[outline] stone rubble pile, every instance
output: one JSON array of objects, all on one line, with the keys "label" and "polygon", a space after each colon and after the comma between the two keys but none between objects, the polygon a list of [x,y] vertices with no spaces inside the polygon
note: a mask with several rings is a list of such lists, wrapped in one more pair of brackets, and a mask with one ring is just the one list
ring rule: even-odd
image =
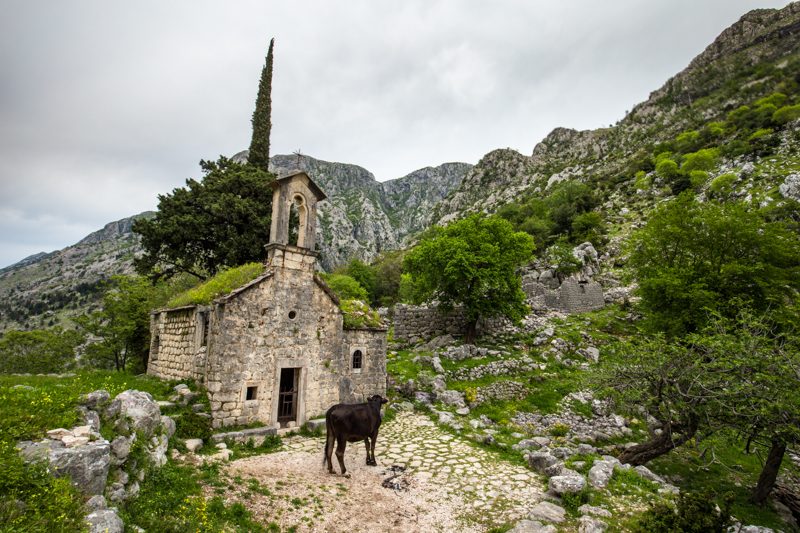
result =
[{"label": "stone rubble pile", "polygon": [[[45,461],[53,474],[59,477],[68,476],[75,487],[83,494],[91,497],[87,503],[87,521],[91,532],[117,533],[123,531],[123,524],[114,507],[107,507],[107,500],[118,504],[138,495],[139,483],[144,480],[147,468],[151,466],[160,467],[166,462],[166,454],[169,438],[175,433],[175,421],[161,414],[159,406],[148,393],[134,390],[126,390],[111,400],[108,391],[99,390],[87,394],[80,409],[85,423],[70,429],[57,428],[47,432],[47,438],[37,441],[21,441],[17,447],[26,461]],[[116,435],[110,443],[100,434],[101,422],[115,431]]]}]

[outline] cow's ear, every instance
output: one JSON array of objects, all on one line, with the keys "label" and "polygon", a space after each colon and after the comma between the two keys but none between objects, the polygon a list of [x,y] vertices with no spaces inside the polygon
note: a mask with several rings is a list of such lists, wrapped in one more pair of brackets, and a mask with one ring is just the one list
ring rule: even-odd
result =
[{"label": "cow's ear", "polygon": [[381,403],[384,404],[388,403],[388,399],[384,398],[381,397]]}]

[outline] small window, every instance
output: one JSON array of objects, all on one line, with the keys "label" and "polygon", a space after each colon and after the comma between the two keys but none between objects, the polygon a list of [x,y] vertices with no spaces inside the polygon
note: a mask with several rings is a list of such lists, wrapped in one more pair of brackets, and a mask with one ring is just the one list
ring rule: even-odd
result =
[{"label": "small window", "polygon": [[363,365],[363,355],[361,350],[354,350],[352,357],[352,369],[361,369]]},{"label": "small window", "polygon": [[201,325],[202,329],[201,346],[207,346],[210,317],[208,312],[202,312],[201,315]]},{"label": "small window", "polygon": [[297,315],[296,311],[293,310],[288,313],[288,315],[289,319],[293,320],[295,319]]},{"label": "small window", "polygon": [[160,336],[156,335],[153,340],[149,356],[152,361],[156,359],[158,355],[160,347]]},{"label": "small window", "polygon": [[248,401],[255,400],[257,399],[257,386],[249,386],[246,390],[246,398],[244,398]]}]

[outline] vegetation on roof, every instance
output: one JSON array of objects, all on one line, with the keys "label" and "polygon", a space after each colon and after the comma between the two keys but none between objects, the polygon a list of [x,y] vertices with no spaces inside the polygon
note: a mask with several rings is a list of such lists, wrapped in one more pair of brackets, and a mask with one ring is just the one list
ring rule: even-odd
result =
[{"label": "vegetation on roof", "polygon": [[210,304],[214,299],[228,294],[264,273],[264,266],[260,263],[253,262],[225,270],[217,274],[213,277],[171,299],[168,303],[167,307],[178,307],[188,305],[201,305]]},{"label": "vegetation on roof", "polygon": [[370,308],[368,304],[361,300],[352,299],[340,300],[340,308],[344,316],[343,325],[345,329],[372,328],[382,327],[382,323],[379,314],[374,310]]}]

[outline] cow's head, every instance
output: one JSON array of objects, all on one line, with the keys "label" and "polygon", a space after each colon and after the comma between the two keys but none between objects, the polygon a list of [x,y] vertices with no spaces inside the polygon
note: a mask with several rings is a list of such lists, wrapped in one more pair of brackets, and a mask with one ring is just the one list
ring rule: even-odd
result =
[{"label": "cow's head", "polygon": [[377,403],[380,405],[388,403],[388,400],[379,395],[373,395],[367,399],[368,404],[369,403]]}]

